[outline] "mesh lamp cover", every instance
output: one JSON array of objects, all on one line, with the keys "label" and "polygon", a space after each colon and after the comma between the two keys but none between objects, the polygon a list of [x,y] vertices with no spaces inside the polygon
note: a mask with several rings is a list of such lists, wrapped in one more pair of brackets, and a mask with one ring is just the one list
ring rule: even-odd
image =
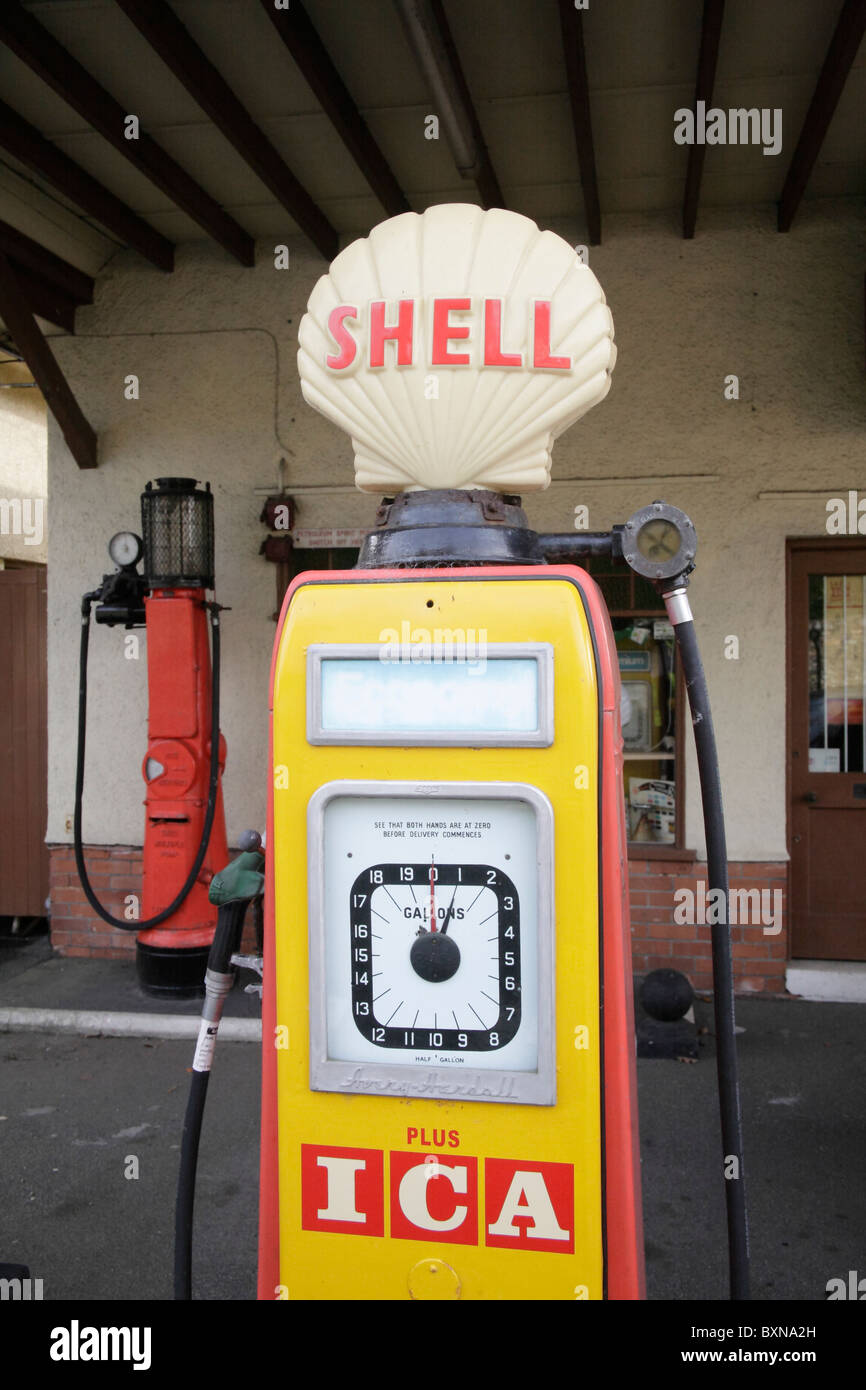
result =
[{"label": "mesh lamp cover", "polygon": [[155,484],[148,482],[141,499],[145,573],[152,587],[198,587],[212,589],[214,584],[214,547],[213,496],[208,482],[202,490],[196,486],[196,480],[187,478],[158,478]]}]

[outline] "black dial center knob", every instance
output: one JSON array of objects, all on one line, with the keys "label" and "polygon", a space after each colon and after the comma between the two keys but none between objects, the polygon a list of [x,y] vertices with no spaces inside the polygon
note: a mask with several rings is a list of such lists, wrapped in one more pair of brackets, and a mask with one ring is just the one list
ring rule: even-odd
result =
[{"label": "black dial center knob", "polygon": [[453,977],[460,965],[460,951],[454,939],[440,932],[428,932],[416,938],[410,950],[410,962],[417,975],[428,982],[443,982]]}]

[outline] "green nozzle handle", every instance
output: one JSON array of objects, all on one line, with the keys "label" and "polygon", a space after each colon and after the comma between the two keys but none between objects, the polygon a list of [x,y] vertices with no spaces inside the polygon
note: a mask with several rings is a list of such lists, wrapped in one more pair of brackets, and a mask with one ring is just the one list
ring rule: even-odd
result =
[{"label": "green nozzle handle", "polygon": [[256,832],[247,831],[241,836],[242,852],[211,880],[208,894],[210,902],[218,906],[238,901],[249,901],[259,896],[264,890],[264,857],[260,851],[261,840]]}]

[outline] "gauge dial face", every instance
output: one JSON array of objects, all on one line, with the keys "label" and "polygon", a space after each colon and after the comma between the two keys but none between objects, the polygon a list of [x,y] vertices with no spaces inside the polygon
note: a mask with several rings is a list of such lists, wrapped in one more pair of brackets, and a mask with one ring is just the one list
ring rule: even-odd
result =
[{"label": "gauge dial face", "polygon": [[[550,931],[549,903],[539,903],[540,857],[538,810],[528,799],[483,796],[448,796],[339,795],[325,802],[322,829],[322,946],[324,954],[325,1055],[334,1061],[535,1072],[539,1065],[539,931]],[[311,941],[316,951],[316,922]]]},{"label": "gauge dial face", "polygon": [[108,546],[110,557],[118,566],[132,565],[137,564],[142,552],[142,540],[133,532],[121,532],[114,535],[111,539]]},{"label": "gauge dial face", "polygon": [[637,538],[637,547],[645,558],[654,562],[663,563],[678,553],[682,545],[682,538],[679,530],[674,523],[664,518],[649,520],[641,529]]},{"label": "gauge dial face", "polygon": [[522,991],[519,894],[507,873],[486,863],[437,863],[432,855],[429,863],[383,863],[363,870],[351,887],[349,908],[353,1019],[360,1035],[383,1048],[486,1052],[502,1048],[515,1037],[520,1027]]}]

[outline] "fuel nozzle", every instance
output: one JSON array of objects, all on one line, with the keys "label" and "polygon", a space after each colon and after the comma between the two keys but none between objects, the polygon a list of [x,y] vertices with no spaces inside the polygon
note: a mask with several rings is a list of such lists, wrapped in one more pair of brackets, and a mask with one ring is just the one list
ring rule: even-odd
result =
[{"label": "fuel nozzle", "polygon": [[241,853],[212,879],[209,889],[209,900],[218,906],[218,919],[205,977],[206,992],[193,1064],[190,1092],[184,1124],[175,1221],[175,1299],[191,1298],[193,1208],[198,1150],[206,1094],[224,1003],[234,984],[236,966],[248,965],[248,959],[233,956],[240,943],[246,911],[250,902],[261,896],[264,888],[264,857],[261,851],[261,837],[255,831],[245,831],[241,837]]},{"label": "fuel nozzle", "polygon": [[261,838],[256,831],[245,831],[241,837],[242,845],[248,846],[210,881],[208,899],[218,907],[218,922],[208,961],[208,974],[228,972],[232,954],[239,944],[245,913],[250,903],[264,892],[264,856],[261,852]]}]

